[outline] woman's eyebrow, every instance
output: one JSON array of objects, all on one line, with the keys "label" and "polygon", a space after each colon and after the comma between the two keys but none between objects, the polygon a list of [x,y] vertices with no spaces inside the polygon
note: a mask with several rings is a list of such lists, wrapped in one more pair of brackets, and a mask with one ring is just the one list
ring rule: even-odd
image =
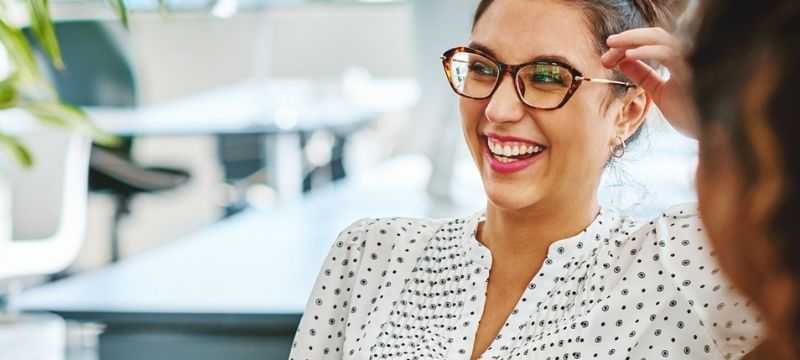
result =
[{"label": "woman's eyebrow", "polygon": [[[574,68],[575,67],[570,60],[565,57],[561,55],[551,54],[543,54],[535,57],[529,61],[524,62],[526,63],[542,61],[545,62],[553,62],[567,65]],[[497,59],[497,55],[487,46],[477,42],[470,42],[467,47],[483,52]]]},{"label": "woman's eyebrow", "polygon": [[532,61],[537,62],[535,61],[553,62],[567,65],[574,68],[574,66],[571,61],[570,61],[565,57],[560,55],[550,54],[545,54],[547,55],[542,55],[535,57]]},{"label": "woman's eyebrow", "polygon": [[471,42],[466,46],[473,49],[478,50],[492,56],[492,57],[496,57],[495,53],[487,46],[481,44],[477,42]]}]

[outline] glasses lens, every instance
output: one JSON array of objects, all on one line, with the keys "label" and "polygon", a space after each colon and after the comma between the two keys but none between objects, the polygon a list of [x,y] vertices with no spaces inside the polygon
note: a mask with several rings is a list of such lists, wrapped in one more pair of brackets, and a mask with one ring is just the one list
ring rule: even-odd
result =
[{"label": "glasses lens", "polygon": [[450,57],[448,61],[448,76],[451,83],[456,92],[462,95],[474,98],[485,98],[491,95],[499,74],[499,69],[495,62],[481,55],[465,52],[457,52]]},{"label": "glasses lens", "polygon": [[517,81],[521,97],[529,105],[533,107],[545,109],[557,107],[561,103],[568,93],[573,81],[572,73],[568,69],[558,65],[552,64],[532,64],[521,69],[517,76]]}]

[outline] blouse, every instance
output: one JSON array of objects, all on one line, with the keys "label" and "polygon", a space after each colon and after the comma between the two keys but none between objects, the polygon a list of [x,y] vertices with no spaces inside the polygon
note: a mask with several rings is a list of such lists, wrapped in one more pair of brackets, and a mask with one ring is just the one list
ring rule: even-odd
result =
[{"label": "blouse", "polygon": [[[642,221],[605,208],[582,233],[553,243],[539,272],[532,278],[503,327],[480,359],[739,359],[758,345],[761,325],[753,307],[730,286],[714,259],[714,254],[705,237],[695,205],[684,205],[671,208],[655,219]],[[472,216],[440,220],[398,218],[362,219],[345,229],[334,242],[314,286],[293,342],[290,359],[469,359],[486,299],[486,291],[493,260],[491,252],[476,239],[476,231],[486,215],[479,213]]]}]

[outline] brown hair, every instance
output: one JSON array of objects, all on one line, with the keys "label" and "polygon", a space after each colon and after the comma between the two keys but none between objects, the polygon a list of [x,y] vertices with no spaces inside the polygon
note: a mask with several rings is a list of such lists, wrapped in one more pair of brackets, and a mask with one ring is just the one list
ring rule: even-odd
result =
[{"label": "brown hair", "polygon": [[[685,6],[686,0],[564,0],[563,3],[581,8],[585,13],[590,28],[595,36],[597,50],[601,53],[607,51],[606,40],[609,36],[635,28],[648,27],[662,27],[671,31],[675,25],[675,18],[674,11]],[[473,28],[491,5],[496,1],[494,0],[481,0],[476,10],[473,21]]]},{"label": "brown hair", "polygon": [[[800,212],[800,141],[800,123],[797,118],[797,85],[800,81],[800,40],[800,5],[795,0],[757,1],[736,1],[734,5],[728,2],[706,0],[690,61],[693,72],[694,95],[700,115],[700,128],[704,131],[713,127],[719,128],[730,141],[736,164],[741,168],[745,191],[738,195],[744,209],[748,207],[747,196],[763,196],[752,192],[761,175],[752,135],[747,126],[757,121],[765,125],[774,137],[781,164],[781,198],[767,214],[768,219],[759,219],[758,229],[779,258],[777,268],[792,275],[796,283],[800,283],[800,232],[797,226],[797,217]],[[775,74],[767,83],[769,88],[761,107],[764,111],[763,118],[748,118],[749,91],[763,82],[765,73]],[[785,336],[793,344],[800,334],[800,304],[795,304],[794,318],[786,317],[787,324],[772,324],[787,328]],[[738,247],[755,240],[751,238],[742,238]],[[792,359],[800,356],[795,345]],[[759,281],[755,278],[742,280]]]}]

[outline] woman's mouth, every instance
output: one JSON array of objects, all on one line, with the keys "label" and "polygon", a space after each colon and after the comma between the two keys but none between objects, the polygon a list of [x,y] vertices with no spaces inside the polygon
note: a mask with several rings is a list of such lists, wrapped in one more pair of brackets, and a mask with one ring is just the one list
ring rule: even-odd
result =
[{"label": "woman's mouth", "polygon": [[484,155],[492,169],[496,172],[506,174],[520,171],[530,166],[547,150],[546,146],[532,142],[516,139],[504,138],[492,135],[484,137],[486,145],[484,148]]}]

